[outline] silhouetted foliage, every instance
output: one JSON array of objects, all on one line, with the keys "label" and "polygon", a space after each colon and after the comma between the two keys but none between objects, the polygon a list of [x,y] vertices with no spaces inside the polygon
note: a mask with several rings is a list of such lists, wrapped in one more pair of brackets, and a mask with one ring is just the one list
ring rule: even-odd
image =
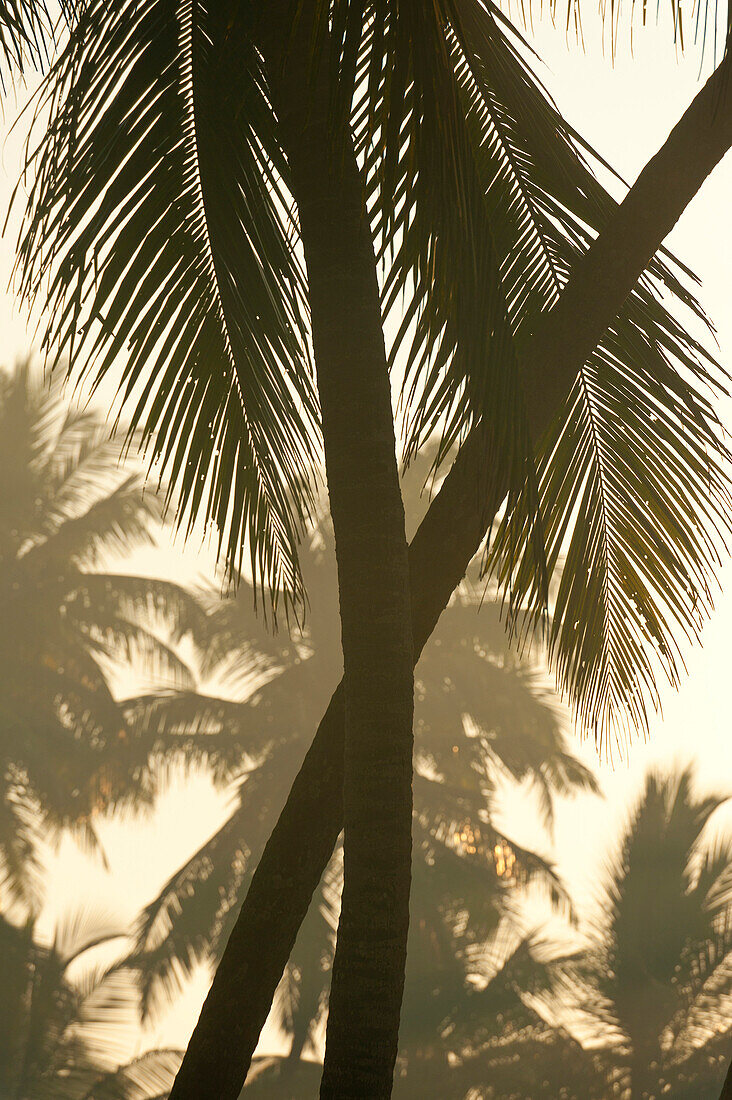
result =
[{"label": "silhouetted foliage", "polygon": [[[596,922],[589,931],[592,945],[579,953],[563,954],[537,937],[522,938],[507,921],[480,943],[472,936],[470,920],[442,935],[424,918],[424,892],[415,887],[407,991],[394,1096],[406,1100],[432,1097],[444,1100],[609,1100],[717,1099],[722,1082],[732,1031],[732,856],[729,838],[704,840],[705,825],[724,799],[693,795],[691,769],[664,777],[651,773],[608,875]],[[271,1100],[306,1100],[317,1093],[317,1065],[299,1060],[300,1048],[296,1043],[289,1057],[256,1057],[242,1097],[265,1095]],[[584,1046],[569,1032],[563,1018],[582,1033]]]},{"label": "silhouetted foliage", "polygon": [[[316,0],[311,13],[332,61],[333,125],[349,121],[354,147],[366,165],[364,184],[378,260],[384,263],[383,312],[399,322],[391,356],[404,355],[408,450],[413,455],[440,431],[442,460],[479,419],[488,427],[484,464],[511,470],[510,488],[529,500],[498,547],[504,575],[537,613],[545,608],[541,540],[535,536],[533,457],[524,412],[551,429],[538,456],[539,496],[550,573],[558,574],[565,535],[572,539],[552,628],[552,657],[582,717],[602,732],[626,718],[643,726],[658,700],[656,677],[661,666],[674,684],[680,676],[678,639],[696,637],[719,565],[714,530],[726,531],[730,510],[724,445],[713,400],[724,378],[692,330],[704,319],[685,269],[665,253],[644,257],[645,271],[560,389],[566,407],[547,407],[541,376],[521,369],[538,316],[549,314],[617,205],[592,172],[600,160],[564,120],[531,69],[528,46],[490,0],[443,0],[431,6]],[[21,292],[45,307],[44,339],[94,377],[116,368],[125,347],[123,392],[131,415],[181,491],[185,522],[211,519],[220,529],[222,554],[236,567],[246,552],[261,600],[279,605],[306,597],[297,549],[312,509],[319,426],[308,347],[308,285],[300,260],[301,226],[291,199],[292,177],[255,15],[249,2],[215,8],[154,0],[138,12],[127,0],[96,0],[70,8],[77,16],[41,91],[27,163],[29,186],[18,270]]]},{"label": "silhouetted foliage", "polygon": [[[314,4],[315,28],[330,36],[335,118],[364,160],[365,209],[386,265],[386,307],[409,291],[397,346],[410,344],[406,395],[411,452],[442,423],[446,447],[482,421],[509,500],[505,538],[496,541],[501,577],[532,613],[543,613],[547,578],[570,540],[550,638],[560,677],[599,738],[617,714],[643,726],[660,666],[676,682],[678,636],[696,636],[718,561],[716,533],[729,522],[729,496],[719,424],[704,387],[718,376],[705,352],[658,304],[664,291],[697,308],[671,269],[649,257],[650,274],[599,327],[580,361],[569,404],[544,442],[536,477],[519,367],[538,316],[552,313],[613,207],[582,162],[586,150],[545,99],[523,60],[523,50],[491,5],[447,2],[434,5],[359,4]],[[142,5],[86,3],[46,88],[52,123],[29,159],[35,169],[20,257],[21,287],[31,299],[50,286],[47,340],[105,373],[126,343],[126,397],[134,391],[148,359],[156,363],[133,415],[179,484],[191,518],[214,518],[234,565],[249,544],[254,589],[276,602],[303,599],[298,545],[312,502],[310,483],[319,432],[307,350],[309,295],[294,244],[306,221],[291,214],[290,193],[304,212],[282,111],[275,104],[279,70],[253,35],[245,6]],[[17,828],[41,800],[49,826],[75,825],[92,837],[91,814],[119,801],[130,779],[141,797],[148,779],[138,760],[167,733],[210,761],[218,778],[240,777],[240,810],[173,880],[147,916],[142,945],[147,977],[167,979],[219,945],[289,774],[281,765],[294,740],[278,731],[273,701],[298,683],[291,667],[312,670],[307,630],[284,665],[267,649],[255,658],[271,679],[240,706],[179,693],[117,705],[109,691],[106,718],[81,696],[98,691],[71,654],[41,653],[39,666],[72,683],[45,701],[44,718],[89,746],[135,740],[135,766],[83,780],[84,806],[62,811],[39,761],[8,764],[6,804]],[[556,738],[541,751],[518,750],[468,697],[474,681],[500,695],[481,635],[472,635],[472,677],[458,688],[443,653],[429,675],[442,678],[436,699],[458,695],[460,724],[422,722],[417,781],[415,906],[425,866],[430,898],[414,930],[430,947],[449,942],[439,999],[417,997],[442,1039],[453,1026],[450,989],[468,989],[468,951],[486,942],[504,910],[507,887],[539,877],[560,894],[550,866],[497,833],[491,824],[493,773],[534,774],[548,811],[554,791],[572,785],[565,763],[545,767],[545,753],[567,757]],[[302,1049],[322,1008],[338,873],[337,861],[327,870],[305,938],[314,937],[319,981],[293,962],[280,992],[281,1011]],[[18,892],[31,849],[28,837],[5,853],[8,881]],[[258,736],[240,747],[226,734],[254,711],[262,721]],[[11,688],[7,706],[10,731],[22,729],[27,716]],[[395,530],[400,516],[376,491],[369,501],[370,520],[381,502]],[[392,439],[371,423],[373,444]],[[203,903],[208,913],[203,931],[194,925]],[[258,785],[266,810],[251,810]],[[105,626],[99,636],[131,639]],[[291,103],[302,109],[303,80]],[[359,792],[353,770],[345,790]],[[336,488],[353,491],[352,476]]]}]

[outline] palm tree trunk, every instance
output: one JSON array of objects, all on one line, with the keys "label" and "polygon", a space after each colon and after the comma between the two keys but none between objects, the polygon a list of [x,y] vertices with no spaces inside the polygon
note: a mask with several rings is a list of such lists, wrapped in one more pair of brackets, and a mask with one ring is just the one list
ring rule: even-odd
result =
[{"label": "palm tree trunk", "polygon": [[308,277],[308,290],[330,503],[335,539],[344,666],[345,731],[343,764],[344,888],[332,982],[322,1097],[389,1098],[392,1087],[406,959],[411,865],[413,670],[407,543],[397,464],[391,392],[371,231],[365,212],[365,191],[346,124],[341,134],[334,134],[325,61],[314,81],[308,56],[311,46],[310,5],[299,16],[292,44],[282,54],[283,37],[273,38],[268,26],[262,45],[297,209]]},{"label": "palm tree trunk", "polygon": [[[413,669],[404,514],[398,480],[388,371],[381,329],[374,260],[361,211],[361,185],[354,163],[350,178],[335,179],[322,169],[329,148],[311,138],[301,158],[288,146],[306,256],[331,510],[335,534],[344,664],[345,731],[343,782],[344,829],[344,889],[332,983],[325,1076],[321,1096],[388,1097],[391,1093],[406,956],[411,857]],[[368,281],[361,277],[360,267],[370,267]],[[292,120],[299,137],[303,119]]]},{"label": "palm tree trunk", "polygon": [[[236,1100],[301,922],[342,827],[343,734],[344,708],[342,684],[335,692],[254,875],[179,1072],[170,1100],[195,1100],[215,1073],[222,1100]],[[570,313],[557,315],[567,343],[567,355],[558,354],[561,343],[548,329],[525,350],[535,384],[527,386],[527,403],[534,432],[539,437],[559,410],[572,381],[584,361],[587,339],[596,341],[621,308],[627,294],[695,193],[732,143],[732,83],[728,56],[692,103],[657,156],[650,161],[584,261],[569,286],[576,285],[583,326],[575,339]],[[475,553],[504,496],[504,486],[486,486],[485,454],[489,452],[477,432],[471,434],[409,547],[414,655],[416,659]],[[607,255],[614,258],[615,282],[603,274]],[[722,1096],[732,1100],[732,1074]],[[667,167],[682,164],[685,170],[668,174]],[[543,338],[547,339],[547,359],[542,367]],[[618,259],[633,254],[630,268]],[[642,224],[642,248],[637,230],[639,219]]]}]

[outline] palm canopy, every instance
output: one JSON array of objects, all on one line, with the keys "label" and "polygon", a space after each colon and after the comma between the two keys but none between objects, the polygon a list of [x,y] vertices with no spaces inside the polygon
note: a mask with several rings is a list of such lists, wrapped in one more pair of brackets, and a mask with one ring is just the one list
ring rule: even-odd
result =
[{"label": "palm canopy", "polygon": [[[534,613],[545,605],[548,580],[567,551],[550,638],[561,682],[598,736],[617,718],[645,724],[647,706],[657,702],[656,672],[678,678],[678,636],[697,635],[699,618],[709,609],[719,530],[728,527],[727,481],[720,470],[725,454],[711,397],[722,381],[709,356],[672,315],[681,307],[699,315],[684,271],[664,257],[655,259],[584,368],[563,414],[543,442],[536,470],[524,409],[542,395],[524,391],[520,357],[538,316],[555,304],[571,271],[615,205],[592,175],[592,154],[560,116],[526,64],[526,49],[495,6],[483,0],[446,0],[427,6],[395,0],[316,3],[313,61],[331,65],[334,118],[349,117],[383,272],[383,315],[404,309],[392,355],[406,355],[407,452],[411,454],[437,429],[442,437],[441,457],[477,423],[492,442],[485,456],[510,488],[509,520],[494,559],[517,604]],[[84,4],[42,93],[38,116],[52,122],[29,151],[33,180],[19,256],[20,287],[47,305],[46,343],[65,349],[74,366],[102,377],[120,357],[132,416],[181,490],[182,512],[214,521],[232,568],[247,548],[254,587],[274,605],[304,596],[297,547],[311,510],[320,434],[309,360],[307,295],[284,157],[256,37],[256,11],[248,4],[204,6],[167,0]]]},{"label": "palm canopy", "polygon": [[0,641],[0,745],[2,785],[0,844],[5,885],[21,895],[30,889],[37,824],[53,831],[69,826],[93,843],[92,815],[114,805],[150,802],[154,788],[145,761],[155,746],[136,737],[110,685],[112,675],[131,664],[179,689],[191,682],[191,674],[165,639],[201,633],[205,613],[185,591],[166,581],[102,571],[104,561],[152,541],[160,510],[153,493],[143,494],[140,476],[119,466],[119,445],[110,440],[97,413],[68,410],[57,385],[49,393],[23,364],[14,373],[0,375],[0,594],[3,629]]},{"label": "palm canopy", "polygon": [[136,990],[130,974],[117,965],[99,966],[98,949],[111,948],[120,935],[95,913],[81,911],[58,923],[52,944],[44,945],[36,939],[33,922],[17,927],[0,914],[0,940],[3,962],[3,986],[0,995],[1,1034],[0,1085],[3,1096],[17,1096],[29,1100],[162,1100],[168,1093],[180,1061],[179,1051],[152,1051],[131,1062],[120,1064],[135,1026]]},{"label": "palm canopy", "polygon": [[705,839],[704,828],[724,799],[715,795],[699,796],[693,792],[691,768],[665,777],[650,773],[618,855],[609,868],[603,901],[605,919],[598,931],[598,946],[589,952],[581,969],[590,983],[581,998],[594,1017],[598,1037],[616,1036],[608,1058],[622,1089],[630,1088],[630,1095],[718,1096],[728,1054],[732,989],[732,849],[729,838]]},{"label": "palm canopy", "polygon": [[[730,869],[732,862],[728,837],[709,835],[708,824],[724,798],[695,794],[691,769],[662,776],[651,772],[629,822],[617,856],[608,867],[597,922],[584,930],[591,945],[567,956],[536,936],[521,937],[509,918],[485,939],[471,940],[468,926],[432,925],[433,913],[416,882],[413,931],[412,972],[412,1002],[408,983],[395,1096],[518,1099],[528,1096],[563,1096],[570,1100],[674,1096],[690,1100],[716,1100],[728,1057],[732,963]],[[290,1059],[255,1059],[244,1095],[314,1096],[318,1078],[314,1065]],[[581,1010],[584,1048],[556,1022],[568,1008]],[[303,926],[297,965],[302,967],[305,944],[316,946],[312,933]],[[289,1022],[297,1021],[299,1003],[292,997]]]}]

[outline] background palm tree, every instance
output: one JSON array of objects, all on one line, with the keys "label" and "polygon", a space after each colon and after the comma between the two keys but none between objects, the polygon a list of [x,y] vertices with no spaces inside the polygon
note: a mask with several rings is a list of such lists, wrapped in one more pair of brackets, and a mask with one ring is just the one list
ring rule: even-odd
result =
[{"label": "background palm tree", "polygon": [[[548,886],[556,902],[567,900],[548,863],[508,839],[495,825],[497,791],[505,780],[528,783],[536,792],[541,813],[550,826],[554,797],[597,788],[593,776],[568,750],[557,710],[541,689],[538,669],[511,653],[497,605],[489,599],[478,614],[485,588],[474,576],[459,590],[417,668],[416,714],[415,849],[412,913],[412,964],[408,964],[404,1024],[417,1032],[411,1053],[436,1041],[441,1023],[446,1025],[459,991],[467,989],[466,950],[489,939],[521,884],[537,879]],[[195,962],[219,956],[236,914],[235,901],[250,875],[309,740],[309,731],[340,671],[335,563],[329,520],[324,516],[300,558],[312,605],[304,629],[275,640],[254,614],[245,582],[235,597],[211,608],[207,672],[217,666],[249,695],[243,703],[180,694],[129,701],[140,723],[182,738],[192,730],[221,782],[238,773],[235,811],[214,836],[173,876],[146,911],[138,943],[143,981],[143,1005],[156,1008],[161,991],[173,992]],[[339,849],[324,875],[301,932],[277,998],[278,1021],[292,1037],[291,1067],[311,1042],[326,1005],[341,872]],[[409,471],[404,483],[410,523],[424,506],[418,491],[429,465],[429,460]],[[460,945],[454,928],[467,918]]]},{"label": "background palm tree", "polygon": [[[694,796],[692,772],[688,769],[664,777],[650,773],[599,902],[601,916],[581,933],[590,935],[591,946],[569,955],[535,937],[523,939],[508,919],[485,942],[476,943],[468,933],[474,920],[439,937],[415,902],[412,935],[427,932],[409,956],[426,979],[414,985],[415,1000],[405,997],[404,1030],[394,1094],[400,1097],[443,1097],[450,1100],[520,1100],[543,1096],[566,1100],[661,1099],[716,1100],[724,1076],[732,1028],[732,849],[729,837],[704,837],[707,824],[725,798]],[[242,1095],[292,1100],[316,1094],[317,1074],[314,1064],[263,1056],[254,1059],[251,1078]],[[569,1008],[587,1046],[582,1046],[558,1021]]]},{"label": "background palm tree", "polygon": [[665,776],[650,774],[617,856],[612,860],[601,905],[603,918],[596,930],[596,946],[585,955],[581,968],[588,983],[580,995],[594,1021],[597,1038],[606,1045],[609,1033],[616,1038],[603,1052],[617,1082],[611,1094],[634,1100],[645,1097],[717,1098],[722,1082],[732,1036],[732,840],[704,838],[706,823],[726,798],[694,795],[691,768]]},{"label": "background palm tree", "polygon": [[132,1037],[136,1011],[135,985],[130,973],[116,965],[99,965],[99,950],[111,946],[120,935],[92,913],[81,911],[57,926],[53,943],[47,946],[36,941],[34,921],[17,927],[0,914],[0,951],[2,955],[3,981],[0,993],[0,1090],[4,1098],[22,1100],[162,1100],[168,1093],[181,1058],[178,1051],[155,1051],[120,1065],[120,1053]]},{"label": "background palm tree", "polygon": [[36,842],[41,826],[46,835],[68,828],[90,845],[96,843],[94,816],[112,806],[149,804],[155,789],[154,774],[145,765],[155,745],[131,726],[113,687],[114,679],[136,668],[172,687],[191,683],[191,674],[168,642],[188,633],[201,633],[205,613],[182,588],[164,580],[106,571],[103,565],[153,541],[161,510],[154,492],[143,493],[141,476],[120,465],[119,450],[97,412],[69,410],[57,384],[48,392],[26,363],[0,379],[0,610],[3,626],[0,642],[0,856],[3,884],[17,897],[32,900]]}]

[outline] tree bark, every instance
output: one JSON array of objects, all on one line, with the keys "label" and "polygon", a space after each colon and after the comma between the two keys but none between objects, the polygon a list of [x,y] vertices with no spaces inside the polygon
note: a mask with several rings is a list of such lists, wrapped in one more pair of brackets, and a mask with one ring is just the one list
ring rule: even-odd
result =
[{"label": "tree bark", "polygon": [[406,958],[411,860],[413,673],[407,547],[397,465],[388,368],[381,325],[379,295],[370,233],[362,213],[362,186],[352,150],[330,156],[328,127],[309,124],[288,96],[292,113],[288,126],[281,116],[306,260],[331,513],[335,538],[344,665],[345,734],[343,751],[344,885],[332,984],[325,1067],[320,1097],[389,1098],[394,1070]]},{"label": "tree bark", "polygon": [[[170,1100],[196,1100],[215,1074],[221,1100],[237,1098],[301,922],[342,827],[343,735],[343,685],[335,692],[254,875],[181,1066]],[[685,113],[658,154],[649,163],[573,275],[556,307],[544,318],[524,353],[527,406],[535,438],[540,436],[559,412],[578,371],[620,309],[638,278],[705,179],[732,144],[732,85],[727,56]],[[502,501],[505,487],[488,481],[484,458],[489,448],[477,428],[466,441],[409,547],[414,653],[416,659],[479,546]],[[722,1097],[732,1096],[732,1076]]]}]

